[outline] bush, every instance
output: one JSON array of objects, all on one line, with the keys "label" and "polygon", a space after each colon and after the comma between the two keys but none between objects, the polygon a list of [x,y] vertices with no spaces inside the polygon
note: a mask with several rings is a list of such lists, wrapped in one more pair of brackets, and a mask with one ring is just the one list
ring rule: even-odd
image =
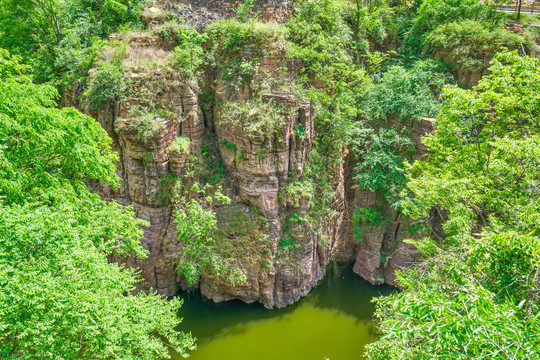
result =
[{"label": "bush", "polygon": [[92,110],[96,110],[101,108],[105,105],[111,105],[122,98],[126,90],[127,86],[124,76],[122,65],[116,61],[101,62],[98,67],[94,72],[85,95],[89,100],[89,105]]},{"label": "bush", "polygon": [[287,237],[283,237],[285,238],[282,238],[278,244],[278,245],[280,249],[286,251],[290,251],[299,248],[300,246],[295,240],[295,239]]},{"label": "bush", "polygon": [[397,65],[391,66],[381,74],[374,76],[374,86],[362,102],[365,118],[375,125],[389,121],[406,122],[417,120],[425,116],[433,117],[437,115],[440,102],[438,98],[444,85],[449,82],[449,77],[437,63],[431,60],[418,61],[407,67]]},{"label": "bush", "polygon": [[296,208],[300,206],[300,200],[303,199],[310,201],[313,199],[315,191],[313,182],[308,179],[293,181],[289,183],[286,190],[287,200],[286,202],[288,206],[294,207]]},{"label": "bush", "polygon": [[168,148],[170,151],[174,151],[180,153],[184,153],[188,154],[190,149],[191,141],[188,137],[181,135],[180,135],[170,144]]},{"label": "bush", "polygon": [[229,102],[224,104],[221,121],[232,124],[234,128],[241,129],[249,135],[263,137],[271,137],[280,131],[286,123],[287,116],[289,112],[287,108],[277,104],[271,100],[264,100],[261,96],[247,101],[237,102]]},{"label": "bush", "polygon": [[[238,266],[235,258],[227,256],[221,252],[223,244],[218,242],[220,233],[217,227],[217,218],[214,208],[218,203],[225,204],[230,204],[230,199],[221,193],[219,189],[214,189],[210,194],[210,187],[196,183],[190,188],[186,188],[173,195],[174,203],[173,215],[177,225],[177,239],[184,244],[178,256],[175,272],[184,276],[189,286],[194,286],[203,273],[209,273],[218,278],[226,281],[233,286],[240,283],[245,283],[246,277],[242,270]],[[190,199],[187,195],[191,192],[205,195],[199,199]],[[182,180],[184,185],[185,180],[186,174]]]},{"label": "bush", "polygon": [[138,109],[131,115],[131,119],[127,120],[123,120],[126,124],[129,129],[135,131],[137,139],[143,143],[147,143],[154,137],[159,134],[163,127],[162,123],[159,120],[159,116],[157,116],[152,113],[145,110]]},{"label": "bush", "polygon": [[178,44],[180,40],[179,37],[180,30],[182,26],[177,19],[171,19],[166,21],[162,24],[154,28],[151,33],[154,35],[157,35],[163,39],[172,41],[174,44]]},{"label": "bush", "polygon": [[198,80],[198,75],[200,75],[201,66],[204,62],[204,51],[202,44],[207,40],[207,36],[204,34],[200,34],[195,30],[184,27],[180,27],[178,31],[178,39],[180,44],[175,48],[174,55],[176,61],[176,65],[181,75],[185,80],[195,82]]},{"label": "bush", "polygon": [[112,32],[117,31],[119,27],[126,23],[133,24],[140,24],[140,16],[147,0],[72,0],[66,2],[65,14],[67,18],[68,24],[75,24],[78,19],[84,18],[90,16],[94,17],[92,22],[93,26],[92,35],[100,37],[105,37]]},{"label": "bush", "polygon": [[227,149],[231,151],[237,152],[237,148],[235,144],[224,139],[219,142]]},{"label": "bush", "polygon": [[228,87],[237,91],[242,87],[249,83],[258,69],[259,58],[265,56],[285,51],[286,40],[285,42],[286,30],[283,26],[272,22],[263,23],[252,20],[245,22],[240,22],[234,19],[211,23],[207,29],[210,41],[209,57],[210,63],[219,69],[221,78],[225,80]]},{"label": "bush", "polygon": [[318,136],[317,146],[330,162],[338,162],[342,160],[345,134],[350,125],[357,117],[360,111],[359,101],[365,94],[369,81],[364,70],[356,62],[353,55],[357,49],[357,44],[353,40],[354,32],[347,20],[353,5],[349,2],[342,0],[316,0],[300,2],[301,7],[287,24],[291,44],[286,55],[290,58],[301,59],[303,64],[301,76],[297,80],[301,85],[304,94],[309,96],[314,108],[314,115],[315,131]]},{"label": "bush", "polygon": [[0,46],[8,49],[15,53],[23,55],[28,63],[32,64],[38,82],[49,82],[69,90],[76,81],[83,81],[88,77],[88,72],[96,54],[95,48],[110,34],[126,26],[137,26],[141,24],[139,16],[146,1],[142,0],[76,0],[35,2],[35,1],[8,0],[2,2],[0,9]]},{"label": "bush", "polygon": [[437,52],[438,50],[442,51],[445,59],[451,62],[452,67],[456,70],[465,71],[484,71],[487,67],[487,61],[498,51],[502,48],[513,50],[521,49],[522,44],[529,49],[531,46],[526,39],[515,33],[507,31],[502,28],[492,28],[483,23],[469,20],[462,22],[456,22],[442,25],[429,34],[426,39],[426,51],[433,53]]},{"label": "bush", "polygon": [[381,226],[391,219],[387,218],[382,208],[377,206],[369,207],[357,208],[354,213],[353,218],[353,237],[356,241],[361,242],[363,241],[363,234],[361,226],[364,224],[371,226],[372,228]]},{"label": "bush", "polygon": [[287,33],[286,28],[276,23],[271,22],[265,23],[254,21],[240,22],[234,19],[230,19],[217,22],[210,24],[207,29],[208,35],[211,41],[211,45],[213,49],[218,56],[228,54],[237,53],[241,51],[248,45],[252,48],[257,49],[265,49],[269,50],[278,48],[285,43],[285,38]]},{"label": "bush", "polygon": [[290,34],[290,39],[293,44],[289,51],[289,56],[303,59],[305,70],[322,77],[335,75],[334,65],[339,63],[352,64],[352,58],[346,49],[352,40],[353,32],[346,22],[345,15],[350,3],[340,0],[315,0],[301,2],[301,9],[287,24]]},{"label": "bush", "polygon": [[399,208],[401,199],[401,193],[406,183],[406,179],[401,169],[405,160],[409,159],[414,152],[415,146],[412,137],[415,124],[421,117],[428,116],[433,117],[437,115],[440,102],[438,97],[449,76],[441,71],[434,61],[417,61],[411,67],[397,66],[392,66],[380,75],[375,76],[373,87],[362,102],[364,120],[356,122],[352,125],[348,133],[348,143],[358,160],[355,166],[355,179],[360,189],[368,189],[372,191],[380,191],[383,198],[395,208]]},{"label": "bush", "polygon": [[98,57],[99,53],[107,43],[107,41],[92,37],[90,19],[84,18],[80,18],[72,29],[65,30],[62,39],[55,48],[55,52],[53,69],[56,78],[52,83],[57,83],[64,89],[68,91],[73,87],[80,84],[86,87],[90,69],[94,66],[96,58]]},{"label": "bush", "polygon": [[421,4],[417,11],[416,16],[413,20],[411,28],[405,33],[403,53],[407,56],[421,53],[424,48],[424,42],[429,33],[441,25],[469,20],[476,21],[486,21],[495,24],[506,16],[501,13],[496,13],[490,3],[482,3],[476,0],[425,0]]},{"label": "bush", "polygon": [[395,208],[399,208],[401,200],[401,193],[404,188],[407,181],[402,169],[405,160],[410,157],[415,148],[411,139],[407,136],[392,129],[380,129],[379,132],[370,128],[362,128],[359,125],[352,133],[356,144],[353,148],[358,158],[354,168],[354,178],[357,182],[357,187],[361,189],[367,189],[371,191],[380,191],[383,198],[385,200]]},{"label": "bush", "polygon": [[[241,22],[243,22],[247,21],[249,13],[250,13],[253,5],[254,0],[245,0],[242,4],[238,5],[235,11],[236,15],[236,19]],[[255,18],[259,15],[255,13],[254,18]]]}]

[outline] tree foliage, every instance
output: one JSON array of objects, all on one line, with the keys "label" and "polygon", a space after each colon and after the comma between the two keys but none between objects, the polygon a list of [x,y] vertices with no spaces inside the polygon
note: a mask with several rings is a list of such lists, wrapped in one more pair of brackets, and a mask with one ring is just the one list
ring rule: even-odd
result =
[{"label": "tree foliage", "polygon": [[422,50],[426,37],[439,26],[455,22],[470,21],[490,22],[493,25],[505,16],[495,12],[492,4],[488,2],[479,2],[475,0],[425,0],[419,3],[419,7],[413,15],[413,19],[408,24],[404,34],[403,47],[402,51],[407,56],[413,56]]},{"label": "tree foliage", "polygon": [[98,195],[90,192],[87,182],[93,179],[115,187],[119,178],[115,175],[117,155],[110,150],[111,140],[97,122],[72,108],[59,109],[56,105],[57,92],[50,86],[33,84],[30,77],[23,74],[26,69],[17,58],[13,58],[3,49],[0,55],[0,331],[0,354],[1,358],[30,359],[116,358],[129,359],[155,359],[168,357],[168,345],[182,354],[193,346],[191,336],[173,330],[179,322],[176,313],[181,304],[176,300],[167,302],[154,293],[133,295],[134,285],[138,280],[137,271],[106,261],[113,252],[123,255],[134,254],[142,259],[148,253],[138,244],[142,233],[139,227],[147,223],[135,218],[132,211],[117,204],[103,202]]},{"label": "tree foliage", "polygon": [[204,168],[198,166],[196,157],[192,159],[181,179],[174,178],[171,193],[174,209],[174,216],[177,227],[177,238],[183,246],[179,254],[176,266],[176,272],[184,277],[189,286],[194,286],[199,280],[203,273],[207,273],[219,280],[224,280],[233,285],[246,282],[246,276],[237,265],[234,258],[227,258],[222,256],[219,251],[216,206],[223,204],[230,204],[230,199],[221,193],[221,188],[208,184],[203,185],[193,179],[200,177],[205,172]]},{"label": "tree foliage", "polygon": [[345,133],[350,125],[357,117],[360,111],[359,101],[365,94],[369,80],[365,71],[355,60],[350,47],[352,41],[353,31],[347,22],[347,14],[350,9],[351,4],[345,1],[337,0],[319,0],[315,1],[302,1],[300,10],[287,24],[291,45],[287,55],[292,58],[300,58],[303,62],[302,76],[301,80],[306,91],[315,106],[315,123],[319,136],[318,140],[330,160],[339,162],[341,149],[344,145]]},{"label": "tree foliage", "polygon": [[401,196],[402,191],[407,181],[403,169],[404,161],[409,160],[416,149],[414,142],[414,129],[423,116],[434,117],[438,112],[440,102],[438,98],[444,84],[448,82],[448,76],[432,61],[416,61],[410,68],[399,65],[390,66],[383,72],[374,76],[373,86],[361,103],[363,112],[361,120],[354,122],[347,134],[349,145],[356,155],[357,161],[354,170],[358,188],[373,191],[379,191],[384,199],[395,208],[400,208]]},{"label": "tree foliage", "polygon": [[444,233],[413,242],[425,258],[424,263],[398,274],[398,282],[405,290],[390,297],[378,299],[377,312],[382,338],[368,348],[371,359],[470,359],[531,359],[540,357],[539,291],[540,255],[538,184],[540,177],[540,141],[538,123],[540,119],[540,64],[538,60],[519,56],[515,53],[502,53],[491,63],[490,72],[473,90],[463,90],[456,87],[446,87],[443,96],[446,100],[437,119],[435,133],[424,140],[432,155],[429,160],[418,161],[409,167],[409,188],[414,196],[405,205],[407,214],[414,217],[426,216],[431,208],[442,216]]},{"label": "tree foliage", "polygon": [[476,71],[481,72],[487,69],[486,57],[491,57],[502,48],[509,50],[519,50],[530,47],[529,41],[520,35],[506,30],[502,28],[490,26],[482,22],[467,20],[460,22],[454,22],[443,24],[438,27],[427,36],[425,40],[425,51],[433,53],[439,51],[443,51],[455,70],[464,71]]},{"label": "tree foliage", "polygon": [[25,62],[32,65],[32,70],[36,79],[41,82],[49,82],[69,88],[82,77],[85,77],[101,45],[101,40],[125,24],[135,25],[140,22],[139,17],[145,2],[144,0],[1,0],[0,4],[0,47],[8,50],[12,53],[23,56]]}]

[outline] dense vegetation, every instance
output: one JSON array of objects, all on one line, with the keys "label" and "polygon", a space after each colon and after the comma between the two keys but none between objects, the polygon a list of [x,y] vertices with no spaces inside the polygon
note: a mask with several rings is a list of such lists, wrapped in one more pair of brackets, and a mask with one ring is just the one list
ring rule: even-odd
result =
[{"label": "dense vegetation", "polygon": [[181,303],[175,300],[165,301],[155,293],[130,295],[138,279],[136,271],[107,261],[107,256],[115,252],[125,256],[130,252],[142,258],[147,254],[139,244],[141,220],[135,218],[131,210],[114,203],[106,203],[90,191],[86,181],[94,179],[116,187],[118,180],[114,163],[118,156],[110,150],[111,139],[96,121],[72,108],[59,109],[55,100],[58,94],[52,86],[32,84],[32,78],[24,74],[27,68],[3,49],[0,56],[0,137],[2,146],[0,152],[0,327],[1,334],[0,357],[13,359],[104,358],[118,357],[125,359],[145,358],[150,359],[167,357],[169,345],[181,353],[193,346],[190,336],[172,330],[179,322],[176,313]]},{"label": "dense vegetation", "polygon": [[399,283],[405,290],[378,301],[378,316],[381,321],[382,339],[370,346],[370,357],[377,359],[400,359],[407,358],[430,359],[435,356],[442,359],[469,358],[533,359],[540,356],[540,326],[538,318],[540,302],[538,286],[540,267],[538,227],[539,136],[537,124],[540,119],[540,61],[505,52],[494,59],[489,74],[471,91],[448,86],[443,93],[445,102],[437,119],[436,132],[424,139],[432,155],[428,160],[418,161],[408,167],[408,189],[414,196],[405,202],[405,211],[413,217],[425,219],[430,209],[435,209],[443,221],[443,232],[413,242],[425,257],[422,263],[399,274]]},{"label": "dense vegetation", "polygon": [[[423,259],[418,265],[397,274],[402,291],[376,301],[380,339],[368,347],[367,356],[373,359],[531,359],[540,357],[539,289],[540,253],[538,188],[540,156],[540,62],[525,55],[535,47],[533,30],[520,34],[504,30],[506,15],[493,10],[495,5],[475,0],[374,1],[302,0],[292,18],[281,24],[259,22],[249,0],[237,8],[236,17],[197,27],[182,16],[185,10],[169,12],[154,34],[174,44],[171,68],[193,89],[203,84],[206,72],[217,71],[233,94],[249,86],[253,99],[223,102],[223,120],[253,136],[272,136],[278,133],[291,109],[263,99],[265,90],[280,88],[312,103],[316,135],[307,167],[301,177],[288,184],[280,199],[285,206],[298,209],[300,199],[309,199],[310,211],[305,218],[291,213],[283,228],[306,222],[315,233],[333,219],[334,177],[350,150],[355,187],[377,193],[386,207],[422,222],[425,238],[406,241],[416,246]],[[110,138],[95,120],[57,102],[61,94],[68,94],[94,112],[127,97],[130,88],[125,76],[126,42],[108,35],[148,30],[140,15],[148,4],[141,0],[0,0],[0,334],[0,357],[18,359],[43,358],[149,359],[168,358],[168,346],[183,355],[194,346],[191,336],[176,331],[178,300],[166,301],[154,293],[132,295],[138,272],[107,260],[111,254],[147,256],[139,242],[145,222],[135,218],[130,208],[103,201],[89,189],[95,180],[113,187],[119,184]],[[218,229],[217,207],[231,203],[220,187],[225,169],[213,153],[219,146],[239,159],[245,154],[231,142],[205,143],[200,158],[190,153],[190,139],[180,135],[168,148],[189,158],[182,179],[170,176],[162,180],[164,203],[173,206],[178,238],[184,245],[175,270],[193,286],[206,271],[235,285],[247,279],[237,267],[225,229]],[[133,108],[126,123],[144,144],[161,131],[159,117],[181,117],[150,101],[148,108]],[[285,71],[272,79],[257,78],[259,58],[271,55],[302,63],[300,74],[292,80]],[[436,131],[424,139],[430,156],[413,162],[417,146],[413,137],[421,117],[436,117]],[[379,226],[388,220],[380,208],[356,208],[353,223]],[[300,247],[291,234],[277,244],[284,255]],[[264,221],[248,228],[246,215],[233,209],[230,213],[246,219],[238,232],[265,226]],[[294,128],[298,140],[306,136],[304,127]],[[355,239],[363,241],[360,227],[354,227]],[[137,95],[151,99],[154,91]],[[483,76],[477,86],[472,74]],[[211,94],[201,94],[202,104]],[[249,220],[259,221],[254,211]]]}]

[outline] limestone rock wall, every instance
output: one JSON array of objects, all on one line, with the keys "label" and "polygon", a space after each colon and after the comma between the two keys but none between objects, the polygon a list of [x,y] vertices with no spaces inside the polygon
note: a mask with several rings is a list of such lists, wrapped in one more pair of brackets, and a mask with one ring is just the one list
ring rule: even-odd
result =
[{"label": "limestone rock wall", "polygon": [[356,255],[354,261],[353,271],[371,283],[376,285],[386,283],[391,285],[395,285],[395,271],[409,267],[417,258],[417,254],[414,246],[403,243],[402,239],[414,237],[406,229],[410,224],[403,218],[402,214],[384,205],[377,193],[373,193],[366,190],[355,190],[354,205],[357,208],[378,206],[382,206],[388,219],[380,226],[361,225],[361,230],[363,234],[361,242],[349,239],[356,242]]},{"label": "limestone rock wall", "polygon": [[[188,137],[191,142],[189,152],[200,153],[204,128],[202,117],[198,104],[197,96],[190,86],[182,83],[173,69],[168,66],[171,62],[170,46],[154,35],[143,33],[127,35],[119,41],[127,41],[129,45],[128,53],[121,59],[125,80],[128,85],[127,97],[111,106],[106,106],[97,111],[86,108],[86,112],[94,116],[113,139],[113,150],[119,153],[118,174],[121,179],[121,188],[114,190],[96,185],[96,190],[104,199],[113,200],[132,207],[137,217],[148,221],[149,226],[145,227],[141,245],[150,252],[144,261],[133,257],[126,259],[114,255],[111,260],[140,268],[143,282],[137,285],[139,289],[154,288],[159,292],[169,296],[174,295],[180,287],[180,280],[174,271],[174,263],[181,245],[176,239],[176,227],[172,219],[172,210],[167,201],[160,196],[161,180],[169,173],[180,174],[187,158],[186,153],[178,153],[168,148],[179,134]],[[147,137],[142,139],[135,120],[142,114],[134,114],[135,110],[151,117],[156,128],[149,131]]]},{"label": "limestone rock wall", "polygon": [[[251,290],[242,286],[234,288],[223,286],[212,289],[203,282],[201,289],[204,295],[217,300],[236,298],[251,301],[259,301],[268,307],[283,307],[291,304],[308,293],[315,284],[324,274],[324,268],[329,261],[330,247],[318,247],[318,237],[302,228],[295,232],[294,237],[300,248],[290,253],[279,250],[278,244],[284,236],[282,227],[285,218],[293,211],[280,203],[279,198],[289,180],[299,178],[307,162],[313,139],[313,121],[309,102],[297,99],[289,93],[270,93],[263,96],[277,104],[296,108],[278,133],[265,138],[251,136],[241,129],[236,129],[230,124],[222,121],[219,107],[214,116],[215,131],[220,143],[220,153],[228,172],[233,180],[240,200],[249,207],[255,207],[268,223],[268,233],[269,241],[266,245],[272,256],[269,266],[256,269],[247,268],[248,283],[253,285]],[[299,124],[305,127],[307,136],[300,140],[294,135],[293,128]],[[234,149],[227,148],[223,143],[235,144]],[[249,259],[244,259],[243,264],[250,263]],[[237,155],[242,150],[242,157]]]},{"label": "limestone rock wall", "polygon": [[[265,80],[278,85],[256,90],[250,83],[233,89],[220,73],[221,68],[208,70],[204,77],[205,88],[199,89],[181,80],[174,68],[170,44],[150,32],[124,35],[119,41],[128,41],[128,50],[121,60],[128,89],[124,99],[97,111],[85,110],[98,120],[113,140],[113,149],[119,153],[118,174],[122,178],[121,187],[115,190],[96,185],[95,189],[103,198],[133,207],[137,216],[148,221],[141,243],[150,255],[144,260],[114,256],[110,260],[141,268],[143,281],[139,286],[140,291],[152,288],[169,297],[188,284],[175,273],[175,265],[183,245],[177,239],[170,201],[162,193],[162,181],[168,174],[183,175],[191,155],[204,159],[210,148],[215,149],[211,160],[223,163],[223,191],[233,203],[216,207],[218,228],[229,249],[226,255],[233,258],[248,280],[242,284],[233,284],[206,271],[196,285],[205,296],[216,301],[240,299],[246,302],[262,302],[267,308],[288,306],[306,295],[325,274],[325,267],[331,259],[342,261],[356,261],[354,271],[373,283],[393,283],[393,271],[409,264],[415,256],[413,249],[401,242],[404,222],[400,215],[387,209],[392,218],[382,229],[364,229],[364,241],[360,244],[353,239],[350,221],[355,208],[380,204],[377,194],[355,190],[351,179],[352,157],[347,155],[345,164],[337,164],[331,169],[334,200],[330,207],[334,214],[315,226],[308,219],[312,211],[311,198],[302,195],[293,206],[286,198],[288,186],[301,178],[306,169],[316,135],[313,120],[313,110],[309,101],[287,88],[287,80],[298,75],[302,64],[285,59],[283,49],[264,51],[257,55],[258,65],[254,79]],[[255,134],[225,118],[225,104],[246,102],[255,98],[288,110],[283,121],[275,131]],[[189,139],[189,149],[181,151],[170,146],[181,134]],[[418,135],[429,130],[431,123],[426,120],[417,129]],[[246,46],[245,53],[232,56],[251,57],[254,49]],[[138,120],[146,116],[151,128],[142,128]],[[293,239],[295,246],[287,250],[281,243]],[[250,112],[254,122],[259,114]]]},{"label": "limestone rock wall", "polygon": [[[326,266],[330,260],[332,244],[337,241],[338,229],[341,223],[341,215],[336,216],[331,226],[321,232],[331,240],[323,244],[321,236],[304,224],[297,224],[284,231],[284,224],[292,213],[307,217],[309,210],[309,200],[301,199],[298,209],[284,204],[282,198],[288,184],[300,178],[308,161],[314,138],[313,116],[310,102],[296,96],[284,86],[264,91],[257,95],[248,83],[242,89],[232,89],[222,76],[216,75],[212,84],[215,95],[211,114],[207,114],[209,128],[215,132],[221,157],[234,186],[238,202],[257,211],[268,225],[266,242],[253,245],[265,249],[269,256],[253,259],[253,253],[239,260],[248,279],[246,284],[233,287],[209,275],[203,277],[200,287],[204,295],[217,301],[238,298],[248,302],[259,301],[267,307],[284,307],[305,296],[324,275]],[[264,101],[289,110],[283,124],[274,133],[254,134],[224,118],[226,103],[232,104],[248,101],[258,96]],[[278,52],[269,51],[259,59],[258,73],[254,75],[255,80],[271,77],[277,81],[279,68],[284,65],[284,58]],[[343,166],[337,172],[335,209],[339,208],[343,202],[342,188]],[[292,251],[282,250],[279,245],[284,237],[293,237],[298,247]],[[287,63],[288,73],[285,77],[294,77],[299,68]],[[301,126],[305,134],[301,137],[297,137],[294,130]],[[242,56],[250,56],[252,49],[247,48]],[[257,121],[257,113],[253,110],[253,121]],[[217,69],[215,73],[219,74],[222,69]],[[215,286],[216,279],[220,286]]]},{"label": "limestone rock wall", "polygon": [[[283,227],[291,213],[308,216],[310,199],[300,199],[298,207],[291,207],[280,199],[289,183],[300,178],[308,161],[314,137],[313,115],[310,102],[295,95],[285,88],[269,90],[260,95],[262,100],[289,109],[285,121],[275,133],[257,136],[223,121],[223,103],[229,101],[246,101],[253,98],[253,90],[246,86],[239,91],[231,89],[215,72],[206,74],[207,84],[212,87],[215,96],[206,107],[201,107],[202,91],[182,82],[173,67],[170,45],[150,33],[120,35],[119,41],[128,43],[128,50],[121,60],[125,80],[128,85],[127,96],[113,105],[102,107],[99,111],[85,110],[99,121],[113,139],[113,149],[119,153],[118,173],[122,180],[120,188],[115,190],[96,184],[95,189],[102,197],[132,207],[136,215],[149,223],[140,242],[150,255],[144,260],[114,256],[110,260],[141,268],[143,281],[137,287],[141,290],[152,288],[169,297],[188,285],[175,272],[175,266],[182,244],[177,240],[171,205],[161,192],[162,180],[169,174],[181,175],[190,156],[201,155],[204,141],[206,147],[213,145],[217,150],[215,156],[225,167],[223,190],[232,200],[232,205],[217,207],[218,228],[229,242],[243,251],[235,250],[236,262],[247,278],[246,283],[233,285],[205,271],[196,287],[207,297],[217,301],[240,299],[246,302],[261,302],[267,307],[284,307],[305,296],[324,275],[333,247],[338,240],[341,215],[336,216],[318,233],[303,223],[292,223],[286,234]],[[262,78],[275,75],[285,60],[280,54],[271,53],[260,58],[257,77]],[[337,193],[334,208],[339,210],[343,203],[343,166],[337,165],[335,184]],[[189,151],[179,152],[170,146],[180,134],[190,140]],[[291,251],[284,250],[278,245],[285,236],[294,237],[298,247]],[[243,233],[237,226],[255,224],[254,218],[259,216],[266,225],[250,225],[250,234]],[[145,116],[153,127],[145,128],[137,121]],[[224,142],[233,143],[242,154],[223,146]],[[288,64],[291,77],[300,69]],[[301,138],[294,133],[301,126],[304,134]],[[235,224],[235,218],[245,220],[246,224]]]}]

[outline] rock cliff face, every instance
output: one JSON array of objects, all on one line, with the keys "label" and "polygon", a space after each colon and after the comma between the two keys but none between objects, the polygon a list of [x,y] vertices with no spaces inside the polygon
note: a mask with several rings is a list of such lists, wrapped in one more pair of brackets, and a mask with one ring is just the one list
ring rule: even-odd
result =
[{"label": "rock cliff face", "polygon": [[[391,219],[381,227],[363,227],[363,243],[353,240],[351,219],[356,208],[380,205],[380,200],[376,194],[354,189],[351,179],[352,157],[348,155],[344,164],[337,164],[332,171],[333,202],[329,207],[332,211],[323,222],[309,221],[313,209],[312,200],[318,194],[308,191],[291,194],[291,189],[299,185],[308,165],[315,137],[312,105],[286,86],[288,81],[298,75],[302,65],[285,59],[283,50],[278,47],[253,54],[258,50],[248,46],[233,57],[257,59],[254,81],[231,88],[229,79],[221,75],[228,61],[222,61],[204,75],[204,89],[182,80],[173,66],[172,45],[158,36],[148,32],[118,36],[119,43],[128,43],[128,48],[120,58],[127,89],[127,97],[97,111],[86,110],[100,122],[114,141],[114,150],[119,153],[118,172],[123,181],[119,190],[113,190],[97,186],[95,190],[105,198],[133,207],[137,216],[150,222],[145,229],[142,244],[150,253],[145,260],[114,258],[110,259],[141,268],[143,281],[138,288],[142,290],[153,288],[169,297],[188,284],[174,271],[183,246],[177,239],[177,229],[170,200],[164,194],[165,179],[172,174],[179,178],[186,174],[189,159],[202,159],[203,166],[220,168],[222,190],[231,200],[231,204],[217,206],[215,210],[218,229],[222,240],[220,255],[230,257],[246,276],[246,283],[234,285],[209,271],[205,271],[196,285],[205,296],[216,301],[240,299],[246,302],[262,302],[267,308],[287,306],[306,295],[325,274],[325,268],[330,260],[356,261],[354,271],[374,284],[394,282],[394,270],[408,265],[414,258],[414,250],[400,241],[406,225],[400,214],[384,208]],[[280,116],[270,128],[257,128],[258,123],[270,108],[279,109]],[[424,121],[417,130],[418,134],[429,131],[430,121]],[[249,102],[255,104],[243,113],[236,109]],[[174,146],[179,137],[186,140],[183,147]],[[113,54],[104,53],[105,62]],[[274,84],[254,88],[254,84]]]},{"label": "rock cliff face", "polygon": [[[332,243],[336,241],[342,215],[335,216],[332,225],[321,232],[332,240],[325,242],[321,241],[321,235],[301,222],[290,223],[291,216],[301,218],[309,213],[309,198],[300,196],[297,206],[286,202],[286,190],[290,183],[299,179],[307,165],[314,138],[313,116],[310,102],[296,96],[283,85],[261,89],[253,89],[251,84],[272,79],[279,83],[281,77],[292,78],[298,74],[299,68],[290,63],[285,64],[284,53],[278,46],[257,54],[258,61],[257,70],[253,75],[254,81],[239,88],[231,87],[229,81],[220,76],[224,69],[222,65],[218,65],[211,83],[215,96],[211,114],[205,112],[209,131],[213,131],[219,145],[219,154],[234,186],[235,202],[254,210],[262,217],[267,225],[265,241],[253,244],[260,249],[255,259],[253,252],[239,258],[239,262],[247,277],[247,284],[233,287],[222,281],[216,287],[215,280],[203,276],[200,287],[204,295],[217,301],[239,298],[247,302],[260,301],[267,307],[285,307],[307,294],[324,275],[326,266],[330,259]],[[283,108],[283,119],[272,128],[259,129],[256,125],[270,108],[260,104],[271,104],[271,108]],[[243,119],[235,119],[230,116],[242,116],[241,112],[229,111],[231,107],[239,107],[254,100]],[[293,239],[297,246],[294,250],[286,250],[279,244],[286,238]],[[248,47],[235,56],[252,59],[257,49]],[[337,194],[334,208],[340,208],[342,201],[342,186],[336,186]],[[285,75],[279,73],[278,68],[287,68]],[[299,137],[296,131],[300,127],[303,135]],[[340,178],[335,183],[341,184]]]},{"label": "rock cliff face", "polygon": [[[312,111],[309,101],[297,97],[284,87],[260,92],[258,96],[261,102],[286,109],[283,120],[272,133],[254,134],[224,119],[224,107],[218,104],[248,101],[256,96],[249,86],[234,90],[220,77],[207,76],[215,95],[203,112],[199,102],[202,91],[182,82],[171,65],[170,46],[155,35],[142,33],[124,35],[119,41],[128,43],[128,49],[121,62],[128,89],[126,98],[96,112],[86,108],[104,127],[114,141],[114,150],[119,152],[118,173],[122,179],[121,187],[116,190],[96,186],[96,190],[105,198],[133,207],[137,216],[150,222],[145,229],[142,244],[150,253],[145,260],[114,258],[110,259],[141,268],[143,281],[138,289],[153,288],[166,295],[172,295],[187,284],[174,270],[182,245],[176,238],[176,227],[171,204],[161,196],[163,179],[170,173],[180,177],[190,156],[202,156],[202,149],[214,148],[213,156],[224,165],[223,191],[231,198],[233,204],[217,207],[216,214],[220,230],[236,248],[236,263],[246,276],[246,283],[233,285],[209,272],[204,272],[197,286],[204,295],[216,301],[239,299],[248,302],[259,301],[267,307],[285,307],[307,294],[324,275],[326,266],[330,260],[332,247],[338,240],[338,232],[342,216],[340,211],[322,231],[314,231],[301,221],[290,221],[285,232],[283,227],[291,216],[301,217],[309,213],[309,199],[300,197],[296,206],[287,205],[283,198],[288,185],[300,178],[308,161],[314,136]],[[283,57],[273,54],[259,59],[257,78],[271,78],[283,64]],[[343,202],[343,168],[339,167],[335,181],[337,194],[333,207],[339,211]],[[189,138],[189,148],[182,152],[171,145],[179,135]],[[279,244],[286,237],[295,239],[296,248],[285,251]],[[238,227],[248,227],[256,236],[243,233]],[[258,216],[265,225],[253,224]],[[243,219],[245,223],[235,225],[235,218]],[[294,132],[299,128],[304,129],[301,137]],[[247,114],[255,121],[260,114]],[[292,65],[289,76],[299,69]],[[143,124],[140,118],[147,118]]]},{"label": "rock cliff face", "polygon": [[[171,60],[171,54],[167,51],[168,45],[159,38],[148,34],[129,35],[120,41],[127,41],[129,49],[122,61],[125,79],[129,85],[127,97],[111,106],[103,108],[96,112],[88,110],[108,132],[113,140],[113,149],[119,153],[118,172],[122,180],[121,187],[115,191],[101,188],[97,191],[105,198],[131,206],[138,217],[148,221],[150,225],[144,229],[142,244],[149,252],[149,256],[145,260],[113,258],[117,261],[140,267],[144,281],[138,286],[142,289],[152,288],[167,295],[174,295],[179,290],[179,280],[174,272],[173,263],[181,246],[176,239],[176,226],[172,220],[172,211],[159,196],[161,179],[169,173],[180,173],[186,160],[186,154],[169,150],[170,145],[178,135],[187,136],[191,141],[191,151],[200,152],[204,128],[196,95],[189,86],[181,83],[173,70],[167,66]],[[135,118],[142,115],[135,112],[147,112],[150,107],[154,110],[144,115],[153,117],[153,128],[148,129],[143,139]]]}]

